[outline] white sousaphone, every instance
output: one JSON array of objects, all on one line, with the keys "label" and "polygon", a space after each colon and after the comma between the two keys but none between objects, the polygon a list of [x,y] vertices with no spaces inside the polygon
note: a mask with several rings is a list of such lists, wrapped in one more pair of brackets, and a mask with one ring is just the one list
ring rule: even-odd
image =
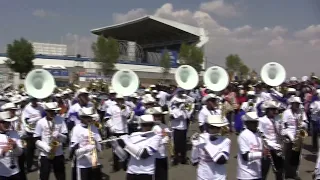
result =
[{"label": "white sousaphone", "polygon": [[112,80],[112,86],[114,91],[118,94],[123,96],[127,96],[131,95],[136,92],[139,87],[140,82],[139,79],[138,75],[133,71],[128,69],[123,69],[118,71],[113,75]]},{"label": "white sousaphone", "polygon": [[286,77],[286,71],[284,67],[280,64],[276,62],[269,62],[262,67],[260,73],[261,78],[264,83],[270,86],[275,87],[280,85],[285,81]]},{"label": "white sousaphone", "polygon": [[175,80],[178,86],[182,88],[182,89],[189,90],[193,89],[197,86],[199,81],[199,77],[198,73],[192,66],[188,65],[182,65],[178,67],[175,73]]},{"label": "white sousaphone", "polygon": [[218,66],[213,66],[209,68],[204,72],[203,79],[204,83],[207,87],[209,89],[213,91],[218,92],[223,90],[228,86],[229,82],[229,76],[226,70]]},{"label": "white sousaphone", "polygon": [[[56,87],[55,79],[54,78],[49,71],[42,69],[35,69],[28,73],[25,79],[24,84],[25,89],[27,94],[32,97],[38,99],[44,99],[50,96],[54,91]],[[25,120],[25,117],[21,117],[22,121],[23,124],[27,132],[33,132],[35,127],[33,125],[29,125]]]}]

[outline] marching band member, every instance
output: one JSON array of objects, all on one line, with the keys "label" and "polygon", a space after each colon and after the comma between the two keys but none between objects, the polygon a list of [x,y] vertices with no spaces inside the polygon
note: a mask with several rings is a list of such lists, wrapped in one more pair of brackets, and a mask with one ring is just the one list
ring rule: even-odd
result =
[{"label": "marching band member", "polygon": [[[154,119],[158,124],[166,135],[166,136],[163,137],[159,147],[158,152],[156,155],[155,170],[155,179],[153,180],[168,180],[168,159],[167,157],[171,154],[167,154],[168,150],[167,149],[167,145],[172,142],[170,142],[170,135],[168,135],[170,132],[169,128],[165,123],[165,115],[167,114],[166,110],[165,112],[162,111],[162,107],[154,107],[146,110],[146,114],[150,114],[153,115]],[[169,147],[172,148],[174,147]]]},{"label": "marching band member", "polygon": [[35,139],[33,136],[34,131],[33,127],[35,127],[38,120],[39,120],[43,117],[44,113],[43,107],[41,105],[38,101],[38,99],[31,97],[30,102],[24,109],[22,112],[22,117],[27,123],[30,128],[25,127],[26,133],[26,141],[27,145],[26,152],[26,157],[27,171],[31,172],[32,170],[34,156],[35,148]]},{"label": "marching band member", "polygon": [[88,180],[92,179],[97,180],[101,180],[102,178],[101,170],[101,166],[98,161],[97,152],[101,152],[101,146],[99,142],[101,141],[101,137],[98,130],[96,126],[92,125],[93,119],[98,117],[98,114],[94,114],[94,109],[91,107],[82,107],[79,111],[78,115],[81,123],[77,124],[73,129],[71,135],[71,139],[70,137],[71,144],[70,148],[71,154],[74,158],[74,160],[76,171],[76,175],[73,171],[73,179],[80,180]]},{"label": "marching band member", "polygon": [[78,90],[76,94],[77,100],[78,102],[72,105],[68,111],[67,115],[66,115],[68,118],[68,122],[67,127],[68,125],[68,129],[70,132],[72,128],[77,124],[81,123],[79,119],[78,118],[78,114],[79,110],[83,107],[89,107],[93,106],[89,103],[89,92],[85,89],[87,88],[82,88]]},{"label": "marching band member", "polygon": [[208,94],[202,98],[202,103],[204,104],[198,115],[198,119],[199,127],[200,131],[203,132],[207,130],[207,117],[210,115],[221,115],[221,111],[222,110],[218,109],[218,105],[217,102],[218,98],[216,95],[212,94]]},{"label": "marching band member", "polygon": [[155,163],[156,155],[160,146],[161,140],[162,142],[163,136],[162,129],[158,126],[154,126],[154,119],[152,115],[141,115],[140,120],[141,128],[142,132],[137,132],[133,133],[129,136],[130,135],[125,135],[121,136],[122,140],[118,143],[130,154],[130,159],[129,159],[127,171],[127,175],[126,180],[153,180],[155,172]]},{"label": "marching band member", "polygon": [[[128,134],[128,120],[131,114],[130,108],[124,104],[124,97],[121,95],[117,94],[115,100],[116,104],[108,107],[106,114],[110,119],[108,121],[110,131],[112,134],[112,136],[119,137],[123,135]],[[113,172],[117,172],[120,168],[119,159],[117,155],[113,153]],[[123,165],[122,163],[124,169],[126,168],[124,163]]]},{"label": "marching band member", "polygon": [[262,161],[262,180],[263,180],[267,179],[267,175],[269,171],[270,165],[275,165],[276,172],[275,173],[276,180],[282,180],[283,178],[283,161],[282,157],[279,152],[283,151],[281,146],[282,142],[280,142],[281,132],[281,128],[280,123],[276,121],[278,108],[279,108],[279,104],[275,101],[270,100],[272,101],[266,101],[262,104],[265,110],[265,115],[259,119],[259,125],[258,129],[265,137],[266,143],[268,143],[265,145],[273,149],[269,149],[271,156],[272,160],[269,158],[263,158]]},{"label": "marching band member", "polygon": [[174,157],[172,163],[173,165],[177,165],[180,161],[181,164],[187,164],[186,152],[187,150],[187,120],[191,115],[193,111],[191,108],[191,110],[187,110],[185,106],[185,100],[183,99],[176,98],[176,99],[172,104],[170,112],[171,118],[171,127],[173,130],[174,150]]},{"label": "marching band member", "polygon": [[241,117],[245,123],[245,129],[240,133],[238,137],[238,141],[239,151],[237,157],[238,164],[237,175],[238,180],[256,180],[261,179],[261,160],[263,156],[263,151],[262,143],[261,139],[257,133],[257,130],[259,119],[256,112],[248,112]]},{"label": "marching band member", "polygon": [[56,102],[50,102],[44,104],[44,109],[46,113],[46,116],[38,121],[35,129],[34,136],[36,139],[36,144],[37,148],[41,151],[40,154],[40,169],[39,180],[49,180],[50,173],[52,167],[55,176],[57,180],[66,180],[65,165],[64,167],[65,159],[63,153],[62,145],[67,139],[68,133],[66,125],[64,119],[60,116],[56,115],[61,109]]},{"label": "marching band member", "polygon": [[312,179],[315,180],[320,180],[320,152],[318,149],[317,160],[315,165],[315,169],[312,175]]},{"label": "marching band member", "polygon": [[240,133],[243,130],[244,126],[242,118],[242,116],[246,114],[246,112],[250,112],[254,111],[256,112],[255,96],[255,92],[253,91],[248,91],[247,94],[248,101],[242,103],[238,113],[236,114],[235,119],[234,126],[236,133]]},{"label": "marching band member", "polygon": [[17,132],[13,130],[10,130],[11,123],[17,119],[17,117],[12,118],[12,117],[8,111],[3,111],[5,112],[0,112],[0,144],[1,142],[0,151],[0,179],[9,180],[17,180],[21,179],[21,173],[25,173],[26,172],[21,172],[19,167],[18,164],[18,159],[17,157],[21,155],[23,150],[22,149],[22,145],[20,141],[20,138]]},{"label": "marching band member", "polygon": [[202,134],[193,135],[192,140],[192,145],[191,160],[194,165],[198,165],[197,172],[197,180],[211,180],[213,179],[218,180],[226,180],[227,177],[226,172],[226,167],[225,165],[229,159],[231,140],[225,137],[221,136],[221,127],[229,125],[220,115],[209,115],[207,120],[208,126],[208,132],[200,133]]},{"label": "marching band member", "polygon": [[[290,108],[284,111],[283,114],[283,121],[282,119],[283,127],[283,134],[289,142],[285,143],[285,178],[292,178],[296,180],[299,180],[300,178],[298,175],[298,167],[300,163],[300,159],[302,144],[304,142],[298,142],[294,141],[296,140],[301,136],[306,136],[299,133],[302,133],[307,127],[307,118],[305,112],[302,110],[300,105],[302,104],[300,97],[294,96],[293,96],[287,100],[290,104]],[[296,149],[295,146],[299,146]]]},{"label": "marching band member", "polygon": [[[23,172],[25,172],[25,159],[26,159],[25,155],[26,155],[24,150],[25,146],[22,142],[22,139],[25,134],[25,129],[24,131],[23,125],[19,116],[16,116],[16,113],[18,109],[16,105],[13,103],[7,103],[3,105],[2,104],[1,108],[3,111],[7,111],[10,112],[10,118],[13,118],[18,117],[17,120],[12,122],[12,130],[17,131],[18,134],[21,140],[21,144],[22,144],[23,150],[22,154],[18,157],[18,161],[20,169],[20,171],[24,173],[21,173],[20,172],[21,178],[22,180],[26,180],[27,178],[26,174]],[[16,100],[15,102],[17,102]]]}]

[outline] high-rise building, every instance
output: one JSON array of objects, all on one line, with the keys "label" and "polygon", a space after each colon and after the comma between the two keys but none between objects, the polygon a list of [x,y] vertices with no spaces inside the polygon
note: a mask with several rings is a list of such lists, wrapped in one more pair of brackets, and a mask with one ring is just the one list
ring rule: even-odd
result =
[{"label": "high-rise building", "polygon": [[58,44],[44,43],[34,42],[32,43],[34,50],[35,54],[50,55],[59,56],[63,56],[67,55],[67,45],[63,44]]}]

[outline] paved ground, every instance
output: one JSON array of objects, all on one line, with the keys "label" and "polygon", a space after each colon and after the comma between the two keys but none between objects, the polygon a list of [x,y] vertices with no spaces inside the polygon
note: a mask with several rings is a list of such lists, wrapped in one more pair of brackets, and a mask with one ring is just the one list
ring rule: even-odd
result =
[{"label": "paved ground", "polygon": [[[311,173],[315,166],[316,154],[313,154],[310,150],[310,137],[308,137],[305,142],[302,159],[302,164],[300,167],[300,175],[303,180],[311,180]],[[170,173],[169,171],[170,180],[196,180],[196,167],[189,165],[179,165],[174,167],[170,167]],[[100,161],[103,165],[103,172],[105,175],[105,179],[114,180],[125,180],[125,172],[122,171],[114,173],[110,173],[110,167],[109,160],[111,156],[111,149],[107,149],[103,151],[100,157]],[[237,153],[237,149],[238,149],[236,141],[236,135],[231,135],[230,137],[232,141],[231,158],[228,163],[227,167],[228,176],[228,180],[236,180],[236,173],[237,161],[235,157]],[[28,174],[28,180],[35,180],[39,177],[37,171],[32,173]],[[67,180],[71,180],[71,173],[70,162],[66,163],[67,173]],[[190,136],[197,131],[196,125],[191,125],[189,136]],[[273,174],[270,171],[269,175],[268,180],[274,180]],[[51,180],[55,179],[53,175],[51,175]]]}]

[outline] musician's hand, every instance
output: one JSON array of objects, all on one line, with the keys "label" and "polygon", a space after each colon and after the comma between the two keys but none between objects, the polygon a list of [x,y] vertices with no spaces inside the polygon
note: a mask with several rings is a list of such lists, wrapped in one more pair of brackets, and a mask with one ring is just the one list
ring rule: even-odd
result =
[{"label": "musician's hand", "polygon": [[7,152],[10,152],[8,151],[12,150],[12,146],[8,144],[9,145],[4,146],[2,149],[2,156],[5,156]]},{"label": "musician's hand", "polygon": [[12,149],[15,149],[17,146],[16,141],[12,140],[14,139],[9,138],[8,141],[10,147],[11,145]]},{"label": "musician's hand", "polygon": [[269,150],[267,148],[263,148],[262,152],[263,156],[264,157],[268,155],[269,154]]},{"label": "musician's hand", "polygon": [[58,138],[59,134],[59,132],[58,131],[54,131],[52,134],[53,138]]}]

